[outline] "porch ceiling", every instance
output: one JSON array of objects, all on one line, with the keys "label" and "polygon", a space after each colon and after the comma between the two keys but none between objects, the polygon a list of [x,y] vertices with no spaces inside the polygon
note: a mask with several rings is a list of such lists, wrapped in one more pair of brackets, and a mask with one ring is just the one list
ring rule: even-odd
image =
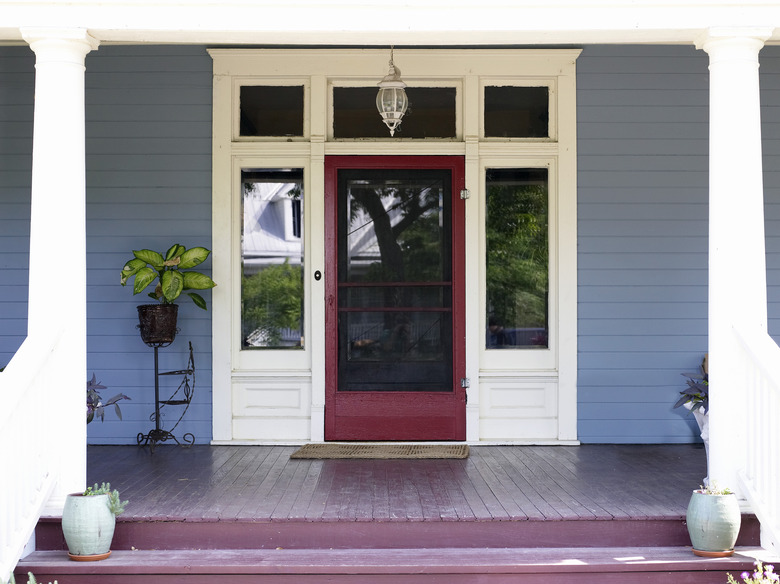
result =
[{"label": "porch ceiling", "polygon": [[105,43],[194,43],[244,45],[424,45],[428,46],[541,45],[608,43],[693,43],[707,29],[715,27],[759,27],[773,32],[769,42],[780,42],[780,5],[772,0],[754,0],[749,3],[719,0],[606,0],[599,3],[573,0],[493,0],[476,4],[470,0],[408,0],[400,4],[383,0],[300,1],[256,0],[80,0],[0,1],[3,16],[0,43],[22,43],[21,27],[86,28],[92,36]]}]

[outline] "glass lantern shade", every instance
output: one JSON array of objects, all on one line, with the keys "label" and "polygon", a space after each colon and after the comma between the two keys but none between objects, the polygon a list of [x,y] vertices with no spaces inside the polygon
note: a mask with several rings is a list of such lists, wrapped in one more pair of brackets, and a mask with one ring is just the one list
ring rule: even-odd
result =
[{"label": "glass lantern shade", "polygon": [[401,122],[408,105],[408,100],[403,86],[399,87],[381,87],[377,95],[376,102],[377,108],[384,122],[390,131],[392,137],[396,128]]},{"label": "glass lantern shade", "polygon": [[393,136],[396,128],[400,124],[408,106],[408,100],[405,91],[406,84],[401,80],[400,76],[401,72],[395,66],[392,59],[392,50],[388,73],[378,85],[379,89],[376,99],[376,105],[384,123],[386,124],[390,131],[390,135]]}]

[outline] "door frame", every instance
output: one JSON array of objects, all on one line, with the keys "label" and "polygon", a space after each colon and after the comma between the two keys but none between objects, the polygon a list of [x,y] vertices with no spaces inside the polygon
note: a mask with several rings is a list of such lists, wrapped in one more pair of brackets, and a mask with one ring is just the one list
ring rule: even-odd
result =
[{"label": "door frame", "polygon": [[[466,373],[470,380],[467,410],[467,440],[473,443],[576,444],[578,423],[577,150],[577,103],[576,62],[581,49],[396,49],[396,62],[402,66],[407,86],[453,85],[458,88],[455,139],[334,139],[332,128],[332,89],[343,86],[376,86],[377,74],[387,63],[387,49],[208,49],[213,60],[212,227],[212,272],[218,286],[211,291],[212,444],[280,444],[324,441],[325,415],[325,280],[320,277],[324,262],[324,160],[328,155],[454,155],[466,157],[466,186],[471,195],[467,205]],[[551,216],[556,235],[551,234],[551,289],[557,292],[555,305],[557,341],[552,365],[537,365],[520,352],[502,350],[499,360],[485,350],[484,168],[548,165],[551,169]],[[305,205],[304,318],[305,347],[300,351],[265,350],[248,364],[236,346],[240,322],[240,181],[238,176],[242,168],[303,168]],[[529,139],[486,137],[483,131],[483,88],[496,85],[535,86],[550,86],[550,137]],[[304,86],[303,136],[245,137],[239,135],[240,86],[261,84]]]},{"label": "door frame", "polygon": [[[449,437],[422,439],[466,440],[466,388],[461,380],[466,378],[465,343],[465,206],[460,199],[460,191],[465,188],[465,158],[461,156],[410,156],[396,155],[340,156],[325,156],[325,324],[325,440],[417,440],[413,430],[400,428],[395,436],[380,434],[365,439],[353,434],[351,430],[343,431],[344,425],[354,423],[340,414],[352,403],[377,410],[392,407],[396,415],[412,420],[430,416],[435,427],[430,429],[435,433],[452,430]],[[452,311],[453,319],[452,392],[338,392],[338,171],[345,169],[435,169],[450,170],[452,179],[451,237],[452,269]],[[405,406],[389,406],[393,399],[401,395],[415,397],[416,401]],[[447,407],[452,417],[440,416],[442,407]],[[359,423],[355,422],[357,432],[363,431]]]}]

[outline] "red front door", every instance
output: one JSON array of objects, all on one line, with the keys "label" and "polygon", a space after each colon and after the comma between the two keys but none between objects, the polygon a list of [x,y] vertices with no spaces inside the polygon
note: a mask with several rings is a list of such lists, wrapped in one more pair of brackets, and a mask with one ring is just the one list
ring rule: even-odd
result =
[{"label": "red front door", "polygon": [[464,204],[459,195],[464,186],[463,157],[342,156],[325,158],[326,293],[326,440],[465,440],[464,340]]}]

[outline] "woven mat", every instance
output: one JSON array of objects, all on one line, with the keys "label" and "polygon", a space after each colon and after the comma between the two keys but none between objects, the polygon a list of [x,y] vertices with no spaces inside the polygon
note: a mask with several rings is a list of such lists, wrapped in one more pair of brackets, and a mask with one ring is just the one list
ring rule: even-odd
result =
[{"label": "woven mat", "polygon": [[297,459],[463,459],[469,457],[469,446],[462,444],[426,444],[422,445],[412,444],[356,444],[326,443],[324,444],[306,444],[291,455],[290,458]]}]

